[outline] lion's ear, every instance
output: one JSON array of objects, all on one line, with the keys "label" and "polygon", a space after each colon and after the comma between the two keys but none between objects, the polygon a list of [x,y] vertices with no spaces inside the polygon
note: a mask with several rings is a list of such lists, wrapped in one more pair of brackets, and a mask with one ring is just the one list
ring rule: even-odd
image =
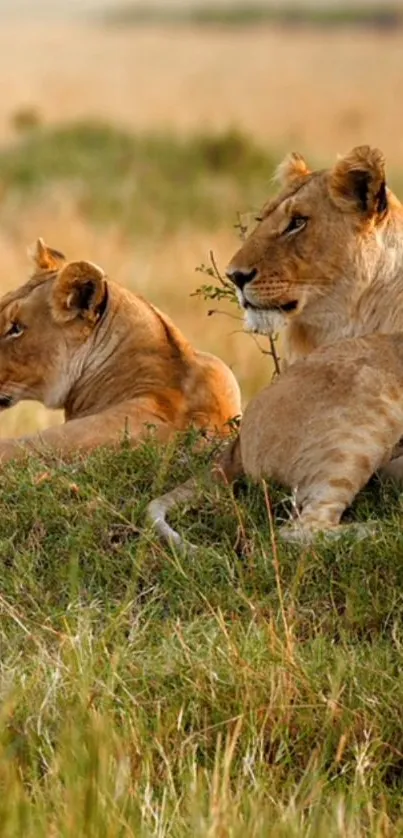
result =
[{"label": "lion's ear", "polygon": [[387,209],[387,195],[385,177],[385,158],[379,149],[365,145],[354,148],[350,153],[337,161],[330,175],[330,194],[335,204],[341,209],[347,212],[357,211],[367,218],[384,215]]},{"label": "lion's ear", "polygon": [[307,176],[311,173],[303,156],[297,152],[292,152],[287,155],[277,168],[275,175],[275,180],[279,182],[282,186],[289,186],[299,179]]},{"label": "lion's ear", "polygon": [[36,242],[29,249],[29,254],[32,259],[37,270],[42,272],[59,270],[65,264],[66,260],[64,255],[58,251],[46,245],[42,238],[38,238]]},{"label": "lion's ear", "polygon": [[107,300],[107,284],[106,277],[102,269],[89,262],[79,261],[68,263],[60,272],[54,283],[52,301],[52,310],[54,318],[59,322],[67,322],[79,317],[89,323],[95,323],[104,311]]}]

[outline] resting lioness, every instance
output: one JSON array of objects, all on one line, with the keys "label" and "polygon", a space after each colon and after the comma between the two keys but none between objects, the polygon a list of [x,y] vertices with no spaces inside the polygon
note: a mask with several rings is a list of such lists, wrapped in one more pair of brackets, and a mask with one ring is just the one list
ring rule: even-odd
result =
[{"label": "resting lioness", "polygon": [[235,284],[248,329],[266,334],[281,329],[283,337],[282,354],[288,364],[320,346],[344,338],[375,332],[388,333],[403,330],[403,206],[385,184],[385,164],[382,152],[367,145],[354,149],[329,169],[310,171],[300,154],[292,154],[280,165],[278,175],[281,185],[278,195],[265,206],[255,229],[232,259],[227,269],[228,275]]},{"label": "resting lioness", "polygon": [[[256,228],[232,259],[226,273],[236,286],[240,304],[244,309],[247,328],[265,335],[282,329],[284,368],[320,347],[342,339],[375,332],[403,332],[403,206],[385,184],[385,164],[381,151],[367,146],[359,146],[338,160],[331,169],[311,171],[300,154],[292,154],[279,166],[280,193],[264,207]],[[279,433],[286,416],[275,398],[280,391],[286,405],[300,397],[292,413],[295,423],[300,409],[299,444],[304,445],[303,401],[309,399],[309,392],[299,393],[304,384],[287,377],[272,393],[263,390],[259,420],[270,456],[270,435],[274,422],[279,424]],[[175,538],[164,520],[165,513],[179,502],[194,500],[197,485],[191,481],[151,505],[150,514],[162,535]],[[265,453],[246,429],[254,426],[249,420],[257,409],[259,397],[250,404],[241,427],[242,455],[245,471],[252,473],[247,464],[256,456],[265,458]],[[403,480],[403,457],[399,455],[402,447],[396,446],[390,464],[384,457],[382,473],[398,480]],[[233,457],[240,449],[231,447],[217,463],[230,480],[240,466]],[[296,464],[291,461],[296,452],[283,436],[282,442],[290,471]],[[316,393],[325,416],[330,407],[326,403],[328,390],[324,386],[323,395]],[[356,433],[354,411],[348,413],[351,434]],[[354,395],[357,414],[361,409],[358,390]],[[320,458],[322,437],[318,437],[316,447]],[[286,389],[292,382],[295,387],[289,396]],[[348,387],[355,389],[353,377]],[[306,438],[307,451],[312,440]]]},{"label": "resting lioness", "polygon": [[[224,479],[230,482],[244,473],[255,480],[272,478],[295,492],[297,520],[282,529],[283,537],[308,541],[319,531],[339,531],[342,513],[380,465],[388,462],[403,432],[403,332],[393,335],[375,335],[343,341],[316,350],[303,359],[294,363],[272,383],[251,400],[245,411],[237,439],[229,445],[211,476],[217,480]],[[182,547],[182,539],[165,521],[166,513],[179,503],[194,500],[196,485],[192,480],[149,504],[148,514],[159,534],[166,539]]]},{"label": "resting lioness", "polygon": [[0,440],[0,460],[5,461],[27,450],[52,451],[65,455],[75,451],[87,451],[101,445],[116,443],[125,435],[133,441],[139,440],[152,424],[159,439],[167,440],[176,432],[192,426],[225,435],[230,421],[240,413],[240,397],[238,383],[230,370],[220,359],[208,354],[195,351],[169,319],[151,304],[109,280],[102,269],[87,261],[67,262],[64,256],[39,239],[34,250],[35,273],[27,283],[0,299],[0,409],[6,409],[24,399],[35,399],[50,408],[65,410],[65,425],[49,428],[40,434],[13,440]]}]

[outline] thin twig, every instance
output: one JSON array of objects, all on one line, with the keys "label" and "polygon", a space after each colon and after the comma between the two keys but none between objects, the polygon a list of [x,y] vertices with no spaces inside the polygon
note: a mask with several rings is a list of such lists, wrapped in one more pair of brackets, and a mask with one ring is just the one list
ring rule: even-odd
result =
[{"label": "thin twig", "polygon": [[[195,292],[196,295],[203,294],[205,299],[224,298],[228,296],[234,303],[236,301],[235,292],[231,283],[224,278],[220,271],[213,251],[209,250],[210,268],[203,266],[199,270],[216,279],[223,289],[225,289],[225,293],[219,291],[217,287],[202,287]],[[255,336],[251,334],[252,337],[262,354],[268,355],[272,359],[274,366],[274,376],[279,376],[281,369],[280,362],[280,358],[277,352],[276,345],[277,336],[269,335],[269,350],[266,350],[261,347]],[[211,316],[217,314],[222,314],[240,322],[243,318],[215,309],[209,309],[206,316]],[[248,228],[242,224],[241,217],[238,212],[239,222],[239,226],[244,238]]]},{"label": "thin twig", "polygon": [[273,360],[275,369],[275,374],[278,375],[280,374],[280,359],[277,353],[276,345],[276,339],[272,335],[269,336],[270,348],[270,354]]},{"label": "thin twig", "polygon": [[280,374],[281,370],[281,360],[277,352],[276,345],[277,336],[274,338],[271,334],[269,337],[270,349],[268,350],[264,349],[260,344],[257,338],[253,333],[249,333],[261,353],[270,357],[273,359],[275,370],[274,375],[276,376]]},{"label": "thin twig", "polygon": [[219,281],[225,288],[232,288],[229,282],[223,278],[218,267],[217,263],[215,259],[214,252],[210,249],[209,256],[210,260],[213,270],[215,276]]},{"label": "thin twig", "polygon": [[228,312],[218,310],[214,309],[210,309],[207,313],[207,316],[218,315],[216,314],[228,317],[237,321],[243,321],[243,318]]}]

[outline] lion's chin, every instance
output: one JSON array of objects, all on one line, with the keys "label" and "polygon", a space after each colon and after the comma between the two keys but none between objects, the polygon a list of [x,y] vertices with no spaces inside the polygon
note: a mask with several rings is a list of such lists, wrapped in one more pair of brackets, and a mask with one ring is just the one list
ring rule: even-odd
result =
[{"label": "lion's chin", "polygon": [[265,335],[272,335],[278,332],[283,328],[287,321],[286,315],[277,309],[266,310],[249,307],[245,309],[244,319],[246,330]]}]

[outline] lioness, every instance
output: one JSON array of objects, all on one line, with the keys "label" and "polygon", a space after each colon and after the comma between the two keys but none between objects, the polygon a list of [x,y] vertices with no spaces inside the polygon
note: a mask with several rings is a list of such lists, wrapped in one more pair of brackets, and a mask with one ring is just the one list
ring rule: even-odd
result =
[{"label": "lioness", "polygon": [[[253,479],[272,478],[294,491],[297,514],[295,522],[282,528],[282,536],[290,540],[310,541],[318,531],[339,531],[342,513],[377,469],[389,460],[403,433],[403,331],[394,335],[375,335],[342,341],[316,350],[287,368],[275,381],[251,400],[244,413],[238,437],[230,444],[219,462],[213,478],[229,481],[244,473]],[[182,539],[165,521],[166,513],[180,502],[195,500],[196,483],[192,480],[149,504],[148,515],[161,536],[179,546],[183,545]]]},{"label": "lioness", "polygon": [[[319,347],[343,339],[376,332],[403,332],[403,206],[385,184],[385,159],[378,149],[360,145],[338,160],[332,169],[310,171],[302,156],[295,153],[287,157],[277,170],[281,186],[279,194],[264,207],[257,225],[228,265],[227,275],[235,284],[247,327],[263,334],[283,330],[283,370]],[[316,442],[306,429],[304,403],[311,398],[310,385],[325,418],[331,412],[337,433],[337,416],[333,409],[323,370],[313,359],[314,366],[299,366],[271,391],[265,390],[250,403],[241,426],[239,443],[224,453],[217,466],[230,481],[240,470],[256,477],[258,458],[267,477],[273,472],[276,453],[270,461],[272,438],[284,447],[284,460],[277,476],[288,485],[311,480],[309,470],[305,476],[293,458],[305,448],[319,472],[329,475],[325,459],[326,423],[315,413]],[[150,505],[150,515],[162,536],[182,542],[164,521],[166,512],[178,503],[195,499],[196,485],[192,480]],[[355,408],[340,412],[339,427],[351,436],[361,433],[361,413],[366,403],[347,357],[342,387],[350,388]],[[392,461],[388,463],[387,446],[376,467],[383,465],[382,473],[399,480],[403,480],[403,459],[397,439]],[[357,468],[356,481],[346,477],[346,493],[351,499],[370,474]],[[323,394],[309,382],[312,368],[323,386]],[[380,399],[379,433],[382,437],[383,403]],[[371,469],[374,461],[371,452],[364,452]],[[286,431],[297,434],[289,444]],[[335,481],[344,480],[335,469]],[[347,370],[353,375],[347,385]],[[374,416],[372,429],[375,434],[376,420]],[[287,409],[293,407],[288,422]]]},{"label": "lioness", "polygon": [[278,174],[281,184],[279,194],[264,207],[256,227],[228,265],[227,274],[235,284],[248,329],[266,334],[282,329],[284,362],[291,363],[319,346],[344,338],[375,332],[395,332],[403,328],[403,206],[385,185],[385,162],[381,151],[362,145],[339,159],[331,169],[310,171],[300,154],[291,154],[279,167]]},{"label": "lioness", "polygon": [[87,261],[67,262],[64,256],[38,239],[33,254],[35,266],[34,274],[27,283],[0,299],[0,409],[8,408],[24,399],[36,399],[49,408],[64,409],[66,424],[47,429],[43,433],[14,440],[0,440],[0,460],[4,462],[28,450],[51,451],[64,455],[77,451],[87,451],[103,444],[117,443],[125,433],[133,441],[142,437],[151,424],[160,440],[167,440],[175,432],[191,426],[224,435],[228,432],[228,422],[240,413],[240,396],[238,384],[230,369],[219,359],[209,354],[195,351],[169,319],[151,304],[109,280],[102,269]]}]

